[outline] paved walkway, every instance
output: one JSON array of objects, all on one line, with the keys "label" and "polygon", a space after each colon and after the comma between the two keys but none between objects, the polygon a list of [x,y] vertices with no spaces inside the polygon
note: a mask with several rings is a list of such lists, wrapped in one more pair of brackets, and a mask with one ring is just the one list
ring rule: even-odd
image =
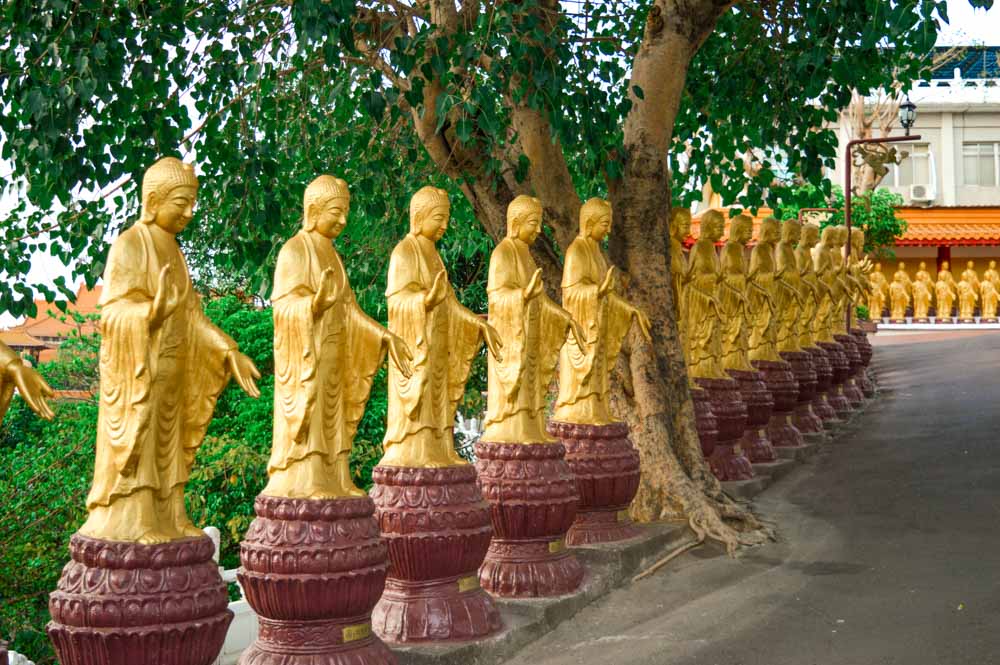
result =
[{"label": "paved walkway", "polygon": [[859,417],[839,440],[773,486],[755,502],[762,515],[780,524],[781,542],[745,552],[737,561],[706,547],[686,554],[656,574],[610,594],[523,651],[507,665],[994,665],[1000,660],[1000,334],[956,335],[884,344],[878,339],[875,361],[883,392],[880,401]]}]

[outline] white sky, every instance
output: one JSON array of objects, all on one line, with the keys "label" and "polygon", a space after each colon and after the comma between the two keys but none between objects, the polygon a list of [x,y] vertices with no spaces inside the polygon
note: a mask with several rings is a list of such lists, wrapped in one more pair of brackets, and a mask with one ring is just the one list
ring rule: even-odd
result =
[{"label": "white sky", "polygon": [[[1000,1],[996,2],[990,10],[974,9],[967,0],[948,0],[947,4],[950,23],[942,28],[938,41],[938,45],[977,45],[982,44],[1000,46]],[[82,280],[73,280],[71,271],[57,259],[47,255],[40,255],[34,260],[28,277],[30,282],[43,282],[51,285],[57,276],[64,276],[69,284],[79,284]],[[0,328],[9,326],[17,322],[6,313],[0,313]],[[14,203],[0,196],[0,218]],[[2,164],[4,172],[9,172],[9,164]]]}]

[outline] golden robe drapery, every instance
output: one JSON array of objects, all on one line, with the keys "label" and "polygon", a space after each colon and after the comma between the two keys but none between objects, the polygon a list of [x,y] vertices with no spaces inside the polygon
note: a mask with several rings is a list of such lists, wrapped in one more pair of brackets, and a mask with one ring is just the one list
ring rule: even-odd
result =
[{"label": "golden robe drapery", "polygon": [[0,421],[3,418],[11,402],[14,390],[14,381],[7,380],[5,370],[7,366],[14,362],[21,362],[20,357],[8,346],[0,342]]},{"label": "golden robe drapery", "polygon": [[503,343],[502,362],[492,356],[488,357],[488,404],[483,441],[516,443],[548,442],[553,440],[545,431],[546,392],[567,335],[569,316],[544,293],[526,301],[524,292],[537,268],[526,243],[516,238],[507,237],[501,241],[491,255],[488,280],[489,322],[497,331]]},{"label": "golden robe drapery", "polygon": [[585,348],[581,348],[572,337],[562,347],[559,358],[559,389],[554,418],[559,421],[588,424],[608,424],[615,421],[609,406],[609,372],[619,353],[625,336],[631,327],[633,308],[611,289],[601,297],[598,292],[608,270],[608,264],[597,242],[589,236],[577,236],[566,251],[562,285],[563,306],[582,327],[587,337]]},{"label": "golden robe drapery", "polygon": [[444,299],[430,311],[425,310],[425,297],[431,289],[437,274],[445,268],[432,240],[421,235],[409,234],[394,248],[390,261],[387,292],[390,331],[403,339],[413,352],[412,377],[406,378],[391,362],[388,371],[388,403],[387,430],[384,441],[385,455],[380,464],[390,466],[423,466],[436,467],[466,464],[454,449],[452,431],[457,405],[462,396],[472,361],[479,348],[482,335],[480,323],[474,314],[459,303],[450,285]]}]

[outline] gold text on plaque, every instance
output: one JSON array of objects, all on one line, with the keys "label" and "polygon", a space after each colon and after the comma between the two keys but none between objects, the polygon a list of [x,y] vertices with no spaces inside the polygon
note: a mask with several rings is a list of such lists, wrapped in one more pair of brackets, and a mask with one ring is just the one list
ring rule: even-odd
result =
[{"label": "gold text on plaque", "polygon": [[344,627],[342,632],[343,640],[345,643],[367,638],[371,635],[372,632],[370,623],[363,623]]}]

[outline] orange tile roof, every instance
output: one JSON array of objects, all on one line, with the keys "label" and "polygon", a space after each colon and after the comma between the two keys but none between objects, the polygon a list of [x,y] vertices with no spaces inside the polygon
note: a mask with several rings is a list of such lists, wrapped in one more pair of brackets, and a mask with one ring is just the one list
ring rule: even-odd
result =
[{"label": "orange tile roof", "polygon": [[[82,285],[77,290],[76,303],[69,303],[67,307],[67,313],[63,314],[55,305],[42,300],[35,300],[37,310],[36,315],[25,320],[19,327],[31,336],[38,337],[66,337],[78,327],[68,312],[75,312],[86,315],[98,313],[97,305],[102,291],[102,286],[97,286],[91,290]],[[88,322],[81,327],[81,333],[97,332],[96,322]],[[64,316],[67,320],[61,321]]]},{"label": "orange tile roof", "polygon": [[13,348],[49,348],[49,344],[41,340],[36,339],[27,333],[19,326],[5,331],[0,331],[0,341]]},{"label": "orange tile roof", "polygon": [[932,207],[928,208],[908,207],[897,208],[897,216],[907,221],[907,229],[903,236],[896,240],[896,246],[957,246],[1000,245],[1000,206],[982,207]]}]

